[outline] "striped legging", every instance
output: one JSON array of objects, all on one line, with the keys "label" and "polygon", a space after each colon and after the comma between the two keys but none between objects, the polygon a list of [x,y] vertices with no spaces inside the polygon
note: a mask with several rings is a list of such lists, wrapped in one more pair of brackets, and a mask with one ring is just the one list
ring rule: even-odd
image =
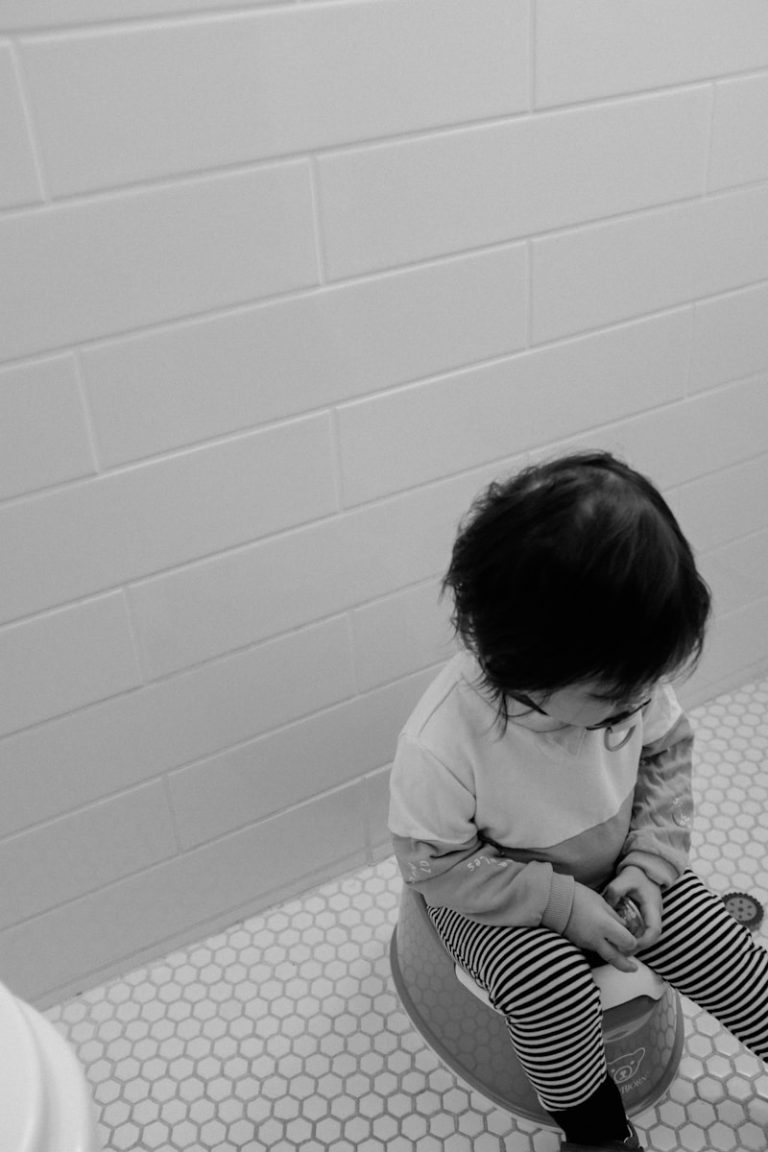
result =
[{"label": "striped legging", "polygon": [[[429,916],[451,955],[486,991],[492,1004],[505,1015],[516,1052],[545,1109],[551,1111],[575,1107],[590,1098],[607,1076],[600,997],[585,955],[566,938],[544,927],[483,926],[450,909],[428,907]],[[686,871],[664,894],[661,938],[651,947],[635,954],[651,969],[714,1016],[760,1058],[768,1063],[768,953],[691,871]]]}]

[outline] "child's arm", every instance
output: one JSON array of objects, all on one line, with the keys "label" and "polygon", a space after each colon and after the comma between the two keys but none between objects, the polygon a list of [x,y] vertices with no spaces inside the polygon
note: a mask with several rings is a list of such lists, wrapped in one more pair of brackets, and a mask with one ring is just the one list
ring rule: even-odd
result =
[{"label": "child's arm", "polygon": [[461,846],[400,836],[393,833],[393,846],[405,883],[419,891],[430,905],[449,907],[481,923],[496,925],[541,925],[563,933],[572,908],[574,882],[571,877],[557,874],[548,862],[520,863],[502,856],[497,849],[484,843],[476,836]]},{"label": "child's arm", "polygon": [[541,925],[563,933],[573,908],[574,878],[555,872],[550,863],[536,861],[521,863],[503,856],[496,847],[483,841],[474,822],[475,800],[468,784],[417,743],[404,736],[399,743],[390,783],[390,824],[395,852],[405,882],[420,891],[429,904],[449,907],[485,924]]},{"label": "child's arm", "polygon": [[693,733],[688,719],[681,713],[665,736],[644,747],[638,773],[630,831],[625,842],[617,871],[632,866],[640,868],[648,878],[665,889],[680,876],[687,864],[690,847],[690,830],[693,807],[691,784]]},{"label": "child's arm", "polygon": [[476,838],[458,848],[394,836],[393,841],[397,858],[407,884],[418,889],[431,905],[450,907],[483,924],[545,927],[560,933],[582,948],[593,951],[620,970],[633,971],[637,966],[628,956],[637,948],[635,939],[601,895],[570,877],[556,874],[549,863],[541,862],[520,863],[500,856],[497,849],[483,844]]}]

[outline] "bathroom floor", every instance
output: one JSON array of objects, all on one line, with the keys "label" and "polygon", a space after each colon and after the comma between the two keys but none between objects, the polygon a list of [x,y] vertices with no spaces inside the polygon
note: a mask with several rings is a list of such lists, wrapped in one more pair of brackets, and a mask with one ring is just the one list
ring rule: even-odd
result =
[{"label": "bathroom floor", "polygon": [[[400,880],[392,858],[335,881],[46,1012],[75,1047],[93,1089],[105,1152],[325,1152],[557,1152],[559,1136],[501,1111],[450,1073],[415,1032],[400,1007],[390,978],[387,951],[397,914]],[[768,679],[722,696],[691,713],[697,732],[694,864],[716,893],[746,891],[768,908]],[[633,1118],[650,1152],[768,1150],[768,1070],[710,1017],[686,1001],[686,1047],[678,1075],[663,1101]],[[768,919],[757,931],[768,945]]]}]

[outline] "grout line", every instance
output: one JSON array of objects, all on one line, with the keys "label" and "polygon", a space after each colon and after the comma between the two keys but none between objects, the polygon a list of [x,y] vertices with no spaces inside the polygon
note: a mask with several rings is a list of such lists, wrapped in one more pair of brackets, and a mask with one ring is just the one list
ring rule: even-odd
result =
[{"label": "grout line", "polygon": [[170,772],[164,772],[161,777],[163,790],[170,817],[170,821],[176,855],[179,856],[184,855],[187,850],[183,846],[178,824],[178,817],[174,803],[172,791],[170,784]]},{"label": "grout line", "polygon": [[[315,721],[353,705],[363,704],[396,688],[435,673],[452,653],[448,652],[444,658],[404,670],[400,674],[369,687],[357,689],[355,693],[295,715],[275,726],[250,733],[231,743],[199,752],[180,762],[158,764],[150,774],[79,800],[75,808],[62,808],[22,827],[14,827],[0,834],[0,841],[32,830],[73,814],[82,809],[118,798],[159,778],[203,764],[260,742],[279,737],[294,728]],[[0,735],[0,746],[26,736],[38,729],[61,723],[72,717],[96,711],[105,706],[110,707],[132,695],[143,694],[170,680],[197,672],[208,665],[240,655],[263,642],[255,642],[247,647],[215,656],[204,662],[167,675],[163,678],[138,685],[99,701],[91,702],[69,712],[46,718],[28,727]],[[307,628],[311,629],[350,614],[339,613],[319,621],[313,620]],[[264,643],[282,639],[288,632],[267,639]],[[291,631],[302,631],[303,627]]]},{"label": "grout line", "polygon": [[220,4],[212,3],[193,8],[186,4],[179,4],[177,9],[158,3],[156,11],[149,10],[134,16],[130,12],[128,3],[124,6],[126,10],[110,16],[101,14],[97,3],[90,4],[92,14],[88,15],[88,3],[79,6],[87,12],[84,16],[67,18],[66,13],[60,14],[64,8],[52,2],[48,6],[51,10],[50,18],[42,21],[26,23],[17,17],[10,30],[31,40],[43,37],[48,38],[54,36],[60,38],[70,35],[107,34],[124,26],[130,29],[147,30],[177,27],[192,24],[206,24],[214,21],[235,20],[254,15],[279,15],[292,7],[298,0],[261,0],[257,10],[246,0],[225,0]]},{"label": "grout line", "polygon": [[[446,265],[468,261],[562,236],[647,217],[698,206],[705,198],[707,202],[768,191],[768,176],[742,185],[720,189],[704,198],[698,194],[586,219],[453,251],[414,258],[405,263],[346,274],[322,284],[303,284],[274,293],[220,305],[212,309],[163,317],[143,323],[139,326],[71,339],[64,343],[16,355],[3,361],[3,368],[18,366],[72,351],[76,347],[88,351],[135,339],[139,340],[189,327],[235,318],[259,310],[309,299],[316,295],[354,289],[358,285],[375,284],[380,281],[440,268]],[[746,283],[720,288],[703,296],[635,315],[598,322],[596,327],[559,335],[534,347],[544,347],[596,331],[607,330],[703,300],[716,300],[768,285],[768,274]],[[33,206],[32,211],[48,210],[51,205]],[[3,214],[7,218],[27,209],[15,210]]]},{"label": "grout line", "polygon": [[[652,89],[648,91],[621,93],[584,102],[480,115],[447,123],[435,123],[408,129],[394,129],[384,134],[325,144],[302,143],[287,151],[223,161],[213,161],[208,165],[151,175],[135,175],[116,184],[85,188],[58,194],[43,205],[18,205],[4,210],[3,215],[10,216],[66,206],[86,205],[90,202],[172,190],[176,187],[212,181],[278,167],[294,166],[304,161],[372,151],[482,131],[550,117],[566,117],[579,112],[598,111],[602,108],[665,97],[672,98],[678,93],[709,88],[719,79],[705,78],[666,89]],[[736,190],[748,184],[768,182],[768,173],[765,177],[724,189],[714,189],[712,195]],[[686,199],[696,200],[702,193],[691,193]]]},{"label": "grout line", "polygon": [[[526,246],[526,290],[527,294],[525,319],[526,325],[526,352],[530,353],[539,348],[545,347],[545,345],[534,345],[535,322],[534,309],[534,289],[535,285],[534,272],[535,251],[533,242],[529,240]],[[516,353],[511,353],[507,358],[512,359]]]},{"label": "grout line", "polygon": [[[51,495],[79,484],[91,483],[99,477],[120,476],[150,466],[180,458],[191,453],[229,444],[238,440],[277,430],[304,420],[316,419],[332,409],[354,404],[481,369],[489,368],[533,354],[564,346],[633,326],[638,326],[680,313],[697,305],[736,296],[744,292],[768,289],[768,277],[749,284],[726,290],[717,294],[666,305],[648,312],[622,317],[596,326],[559,334],[536,343],[526,344],[502,352],[434,370],[423,375],[405,378],[368,392],[330,400],[319,407],[278,414],[262,422],[216,433],[203,439],[159,449],[146,456],[135,457],[105,467],[98,475],[81,476],[0,499],[0,506],[17,504],[44,495]],[[525,245],[530,248],[527,259],[526,339],[530,339],[533,322],[531,295],[535,254],[532,245]],[[56,352],[44,353],[2,367],[21,367],[78,349],[68,348]],[[761,375],[767,369],[758,369],[746,376],[720,382],[703,391],[709,391]]]},{"label": "grout line", "polygon": [[327,264],[327,257],[324,249],[319,178],[319,173],[317,169],[317,160],[314,156],[309,159],[309,176],[315,243],[319,287],[323,287],[329,282],[326,272]]},{"label": "grout line", "polygon": [[[87,383],[85,367],[83,361],[81,348],[74,348],[73,353],[74,365],[78,389],[87,436],[96,476],[102,474],[105,470],[100,458],[98,440]],[[38,491],[45,491],[56,490],[54,485]],[[92,479],[92,477],[79,477],[72,481]]]},{"label": "grout line", "polygon": [[687,362],[683,380],[683,394],[686,399],[690,399],[696,393],[692,393],[692,384],[693,368],[696,349],[696,337],[698,329],[698,307],[694,301],[690,309],[688,342],[687,353]]},{"label": "grout line", "polygon": [[537,23],[537,0],[529,0],[529,24],[528,28],[529,46],[528,62],[529,70],[529,109],[532,114],[538,111],[536,104]]},{"label": "grout line", "polygon": [[703,196],[707,196],[722,189],[711,189],[711,183],[715,121],[717,108],[718,84],[715,79],[709,87],[710,93],[710,106],[706,155]]},{"label": "grout line", "polygon": [[339,421],[340,417],[339,410],[339,405],[335,405],[328,410],[330,418],[331,457],[332,461],[335,500],[336,508],[330,517],[340,517],[350,510],[345,506],[344,489],[344,478],[343,457]]},{"label": "grout line", "polygon": [[152,681],[145,663],[133,599],[130,586],[123,586],[122,591],[127,614],[132,643],[141,683],[135,687],[140,689],[149,685]]},{"label": "grout line", "polygon": [[358,700],[362,694],[361,682],[354,623],[354,608],[350,608],[344,614],[348,652],[352,677],[353,699]]},{"label": "grout line", "polygon": [[[765,377],[764,371],[733,381],[727,381],[656,407],[631,414],[566,437],[472,465],[457,472],[428,479],[402,490],[385,493],[363,503],[340,508],[312,520],[287,526],[254,540],[241,541],[208,554],[191,556],[168,567],[128,577],[127,586],[137,585],[205,563],[213,559],[225,559],[254,548],[273,543],[301,531],[311,531],[343,518],[358,515],[442,485],[469,479],[474,475],[481,477],[492,467],[502,467],[517,460],[527,452],[548,450],[593,432],[611,431],[638,417],[676,405],[693,402]],[[46,605],[1,622],[2,628],[83,604],[126,586],[126,578],[111,584],[81,593],[60,604]],[[17,506],[27,501],[68,489],[80,483],[95,484],[100,477],[90,477],[77,479],[55,487],[7,499],[3,507]],[[763,453],[754,453],[722,467],[700,473],[674,486],[679,487],[699,480],[705,476],[740,466],[752,459],[759,458]],[[230,654],[223,653],[150,682],[154,684]],[[261,638],[236,651],[242,651],[305,626],[301,624],[273,636]],[[331,619],[349,609],[344,607],[326,618]]]},{"label": "grout line", "polygon": [[[30,148],[32,155],[39,192],[43,203],[50,201],[45,179],[42,150],[35,127],[26,80],[26,76],[18,44],[11,40],[9,46],[13,67],[16,77],[18,90]],[[40,208],[40,203],[18,207],[17,211]]]}]

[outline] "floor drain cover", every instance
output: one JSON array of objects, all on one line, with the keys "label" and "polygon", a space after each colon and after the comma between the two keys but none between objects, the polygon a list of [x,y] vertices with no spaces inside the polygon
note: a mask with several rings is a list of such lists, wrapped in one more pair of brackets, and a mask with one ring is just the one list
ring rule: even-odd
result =
[{"label": "floor drain cover", "polygon": [[762,906],[755,898],[747,894],[739,892],[731,892],[723,896],[723,901],[727,909],[734,918],[748,928],[754,929],[761,923],[764,913]]}]

